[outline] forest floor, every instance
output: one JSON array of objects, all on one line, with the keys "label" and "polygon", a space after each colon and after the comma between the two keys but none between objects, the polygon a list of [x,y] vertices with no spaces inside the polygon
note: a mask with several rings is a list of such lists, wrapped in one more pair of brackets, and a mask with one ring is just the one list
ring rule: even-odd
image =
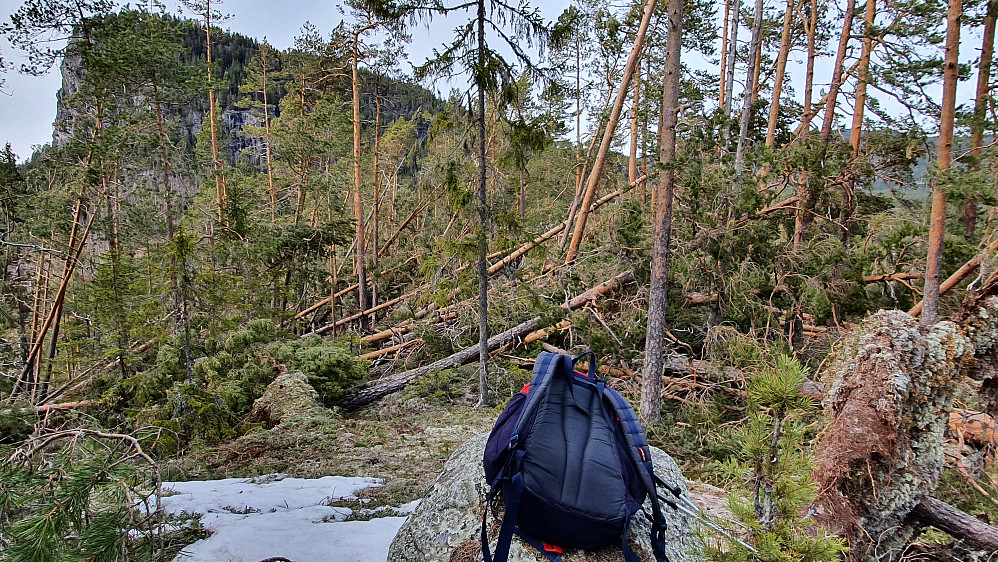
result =
[{"label": "forest floor", "polygon": [[441,471],[445,462],[456,448],[470,437],[490,430],[501,409],[490,408],[482,410],[459,404],[445,406],[403,393],[390,396],[370,408],[354,413],[339,415],[330,410],[319,409],[283,422],[269,429],[257,428],[232,441],[171,460],[166,467],[165,478],[171,480],[203,480],[238,477],[245,478],[274,473],[283,473],[295,478],[316,478],[324,476],[360,476],[382,479],[385,485],[358,491],[358,500],[344,500],[336,504],[349,508],[364,502],[364,507],[397,506],[422,497]]}]

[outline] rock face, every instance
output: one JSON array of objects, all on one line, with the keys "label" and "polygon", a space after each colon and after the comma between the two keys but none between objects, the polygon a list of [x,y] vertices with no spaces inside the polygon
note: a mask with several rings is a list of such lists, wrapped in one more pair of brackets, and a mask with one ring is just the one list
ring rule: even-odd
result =
[{"label": "rock face", "polygon": [[[409,519],[401,528],[389,550],[388,562],[452,562],[482,560],[479,541],[484,502],[489,489],[482,466],[482,458],[487,436],[483,434],[470,439],[455,451],[445,465],[443,472]],[[693,554],[698,543],[690,532],[697,524],[663,505],[663,511],[668,521],[666,554],[671,562],[691,562],[700,559]],[[649,543],[650,525],[646,517],[637,514],[629,529],[629,541],[636,554],[643,560],[654,560]],[[674,460],[661,450],[651,448],[654,467],[662,477],[686,490],[684,477]],[[611,547],[597,552],[567,551],[563,557],[566,562],[623,560],[619,547]],[[542,561],[546,560],[540,553],[514,536],[509,558],[510,562]],[[494,540],[498,529],[493,529],[489,535]]]}]

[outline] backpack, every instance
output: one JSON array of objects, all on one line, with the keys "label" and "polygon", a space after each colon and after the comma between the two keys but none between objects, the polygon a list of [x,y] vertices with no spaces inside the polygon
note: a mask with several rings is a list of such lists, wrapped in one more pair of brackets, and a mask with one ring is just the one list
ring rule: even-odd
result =
[{"label": "backpack", "polygon": [[[536,360],[531,382],[508,403],[488,438],[483,459],[487,481],[491,483],[483,519],[481,539],[485,562],[507,562],[512,535],[516,534],[551,560],[559,561],[562,548],[596,549],[620,543],[626,562],[640,562],[626,541],[628,525],[649,497],[653,513],[648,516],[652,523],[651,542],[657,562],[668,562],[664,553],[666,524],[660,508],[648,443],[640,423],[626,400],[596,376],[595,358],[591,350],[573,359],[567,355],[542,352]],[[488,507],[499,494],[506,507],[494,555],[490,553],[487,533]],[[590,354],[588,375],[574,370],[574,362]]]}]

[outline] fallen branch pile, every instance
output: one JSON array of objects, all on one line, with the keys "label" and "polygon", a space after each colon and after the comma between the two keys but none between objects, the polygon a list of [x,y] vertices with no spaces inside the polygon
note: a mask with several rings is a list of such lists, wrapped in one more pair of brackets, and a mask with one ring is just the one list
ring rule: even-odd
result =
[{"label": "fallen branch pile", "polygon": [[[455,367],[474,361],[479,355],[479,345],[476,344],[428,365],[386,377],[367,383],[356,392],[340,400],[337,405],[349,409],[358,409],[386,395],[400,390],[413,380],[432,372]],[[633,271],[628,270],[570,300],[563,308],[574,310],[594,301],[607,294],[617,290],[634,280]],[[541,317],[535,317],[488,339],[487,346],[490,351],[521,343],[529,335],[540,327]]]}]

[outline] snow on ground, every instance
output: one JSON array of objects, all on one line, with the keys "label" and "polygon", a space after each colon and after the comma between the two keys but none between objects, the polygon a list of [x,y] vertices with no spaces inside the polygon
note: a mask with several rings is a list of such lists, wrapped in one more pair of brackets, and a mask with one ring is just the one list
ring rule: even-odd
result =
[{"label": "snow on ground", "polygon": [[386,560],[389,546],[402,524],[418,502],[412,502],[396,508],[378,508],[367,513],[391,511],[401,516],[378,517],[365,521],[343,521],[352,513],[352,509],[328,505],[341,499],[350,500],[362,489],[382,485],[379,479],[330,476],[317,479],[290,478],[280,473],[251,479],[233,479],[164,483],[164,489],[172,491],[173,495],[163,495],[162,506],[170,514],[202,514],[201,523],[212,535],[187,547],[175,558],[175,562],[256,562],[272,557],[281,557],[297,562],[349,561],[354,562],[382,562]]}]

